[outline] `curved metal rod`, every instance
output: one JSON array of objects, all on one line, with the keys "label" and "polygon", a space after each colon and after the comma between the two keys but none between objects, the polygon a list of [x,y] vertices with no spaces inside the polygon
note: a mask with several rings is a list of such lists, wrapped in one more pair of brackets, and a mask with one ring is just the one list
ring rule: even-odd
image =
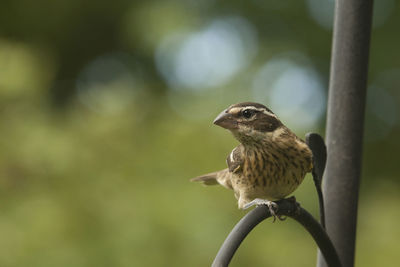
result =
[{"label": "curved metal rod", "polygon": [[[304,209],[300,207],[299,203],[296,202],[294,198],[290,198],[277,201],[278,207],[277,215],[284,215],[292,218],[298,222],[310,233],[317,244],[330,267],[342,267],[337,253],[330,239],[320,224]],[[256,225],[265,219],[271,217],[268,207],[264,205],[260,205],[245,215],[236,225],[226,239],[218,252],[216,257],[213,262],[212,267],[223,267],[228,266],[234,254],[244,239]]]},{"label": "curved metal rod", "polygon": [[323,228],[325,229],[325,219],[324,200],[322,190],[322,182],[323,174],[325,169],[327,157],[327,149],[325,143],[323,139],[319,134],[315,133],[307,133],[305,141],[309,147],[312,151],[313,157],[313,167],[312,174],[314,182],[318,196],[319,201],[320,221]]}]

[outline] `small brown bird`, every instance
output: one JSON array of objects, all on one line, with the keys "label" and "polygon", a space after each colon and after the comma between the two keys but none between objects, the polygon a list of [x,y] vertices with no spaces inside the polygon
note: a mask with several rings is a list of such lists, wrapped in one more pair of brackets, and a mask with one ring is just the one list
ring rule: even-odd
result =
[{"label": "small brown bird", "polygon": [[202,182],[206,185],[214,185],[219,184],[234,191],[240,209],[245,209],[253,205],[267,205],[274,216],[277,205],[273,201],[282,199],[293,192],[303,180],[306,173],[312,171],[312,153],[307,144],[286,127],[271,110],[261,104],[248,102],[232,105],[220,113],[214,121],[215,124],[231,131],[235,138],[241,143],[227,157],[228,168],[191,179],[191,181],[197,181]]}]

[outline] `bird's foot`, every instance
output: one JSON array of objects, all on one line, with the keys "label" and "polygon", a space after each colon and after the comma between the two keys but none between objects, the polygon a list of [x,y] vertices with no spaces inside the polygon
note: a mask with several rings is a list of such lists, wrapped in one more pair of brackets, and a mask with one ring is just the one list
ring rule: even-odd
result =
[{"label": "bird's foot", "polygon": [[287,218],[281,215],[277,215],[276,212],[277,212],[279,207],[278,206],[275,202],[264,199],[257,198],[253,200],[245,205],[244,206],[243,208],[246,209],[250,208],[251,206],[258,205],[256,206],[262,205],[266,205],[269,209],[270,213],[273,218],[273,222],[275,222],[276,218],[277,218],[282,221],[286,219]]}]

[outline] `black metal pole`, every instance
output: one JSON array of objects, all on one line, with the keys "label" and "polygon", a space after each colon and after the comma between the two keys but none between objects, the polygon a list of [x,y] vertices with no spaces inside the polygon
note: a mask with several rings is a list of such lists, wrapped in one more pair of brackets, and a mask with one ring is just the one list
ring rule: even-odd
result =
[{"label": "black metal pole", "polygon": [[[327,163],[323,186],[325,202],[326,230],[338,252],[341,261],[344,267],[354,266],[355,241],[359,184],[360,177],[363,131],[369,48],[373,0],[336,0],[330,84],[329,92],[327,122],[327,132],[326,139],[328,151]],[[318,266],[322,267],[327,265],[319,254]]]}]

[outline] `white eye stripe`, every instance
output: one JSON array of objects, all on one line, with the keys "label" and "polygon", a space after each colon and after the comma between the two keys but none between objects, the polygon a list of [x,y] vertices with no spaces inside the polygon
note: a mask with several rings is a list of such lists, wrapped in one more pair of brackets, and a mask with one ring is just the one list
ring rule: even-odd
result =
[{"label": "white eye stripe", "polygon": [[277,118],[277,116],[273,113],[263,108],[257,108],[253,106],[247,106],[243,107],[234,107],[229,110],[229,113],[233,114],[237,114],[243,111],[244,110],[249,109],[247,110],[252,110],[256,111],[261,112],[271,117]]},{"label": "white eye stripe", "polygon": [[274,114],[266,110],[261,110],[263,113],[272,117],[276,118],[278,117]]},{"label": "white eye stripe", "polygon": [[270,112],[267,110],[263,108],[256,108],[253,106],[247,106],[239,109],[242,111],[243,110],[250,109],[248,110],[253,110],[261,112],[269,116],[277,118],[277,117],[274,113]]},{"label": "white eye stripe", "polygon": [[239,113],[242,109],[243,108],[239,108],[235,107],[236,108],[232,108],[228,111],[230,112],[228,113],[235,114]]}]

